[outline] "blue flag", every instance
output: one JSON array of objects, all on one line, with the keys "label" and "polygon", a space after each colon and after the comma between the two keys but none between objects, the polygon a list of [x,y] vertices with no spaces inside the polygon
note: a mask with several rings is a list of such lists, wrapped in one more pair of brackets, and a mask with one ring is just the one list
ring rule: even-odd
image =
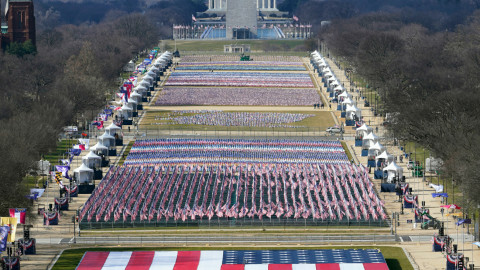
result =
[{"label": "blue flag", "polygon": [[471,219],[459,219],[456,223],[457,226],[464,224],[471,224]]},{"label": "blue flag", "polygon": [[438,197],[448,197],[448,194],[446,193],[432,193],[432,196],[433,198]]},{"label": "blue flag", "polygon": [[80,155],[82,150],[80,149],[71,149],[71,153],[75,156],[79,156]]},{"label": "blue flag", "polygon": [[0,253],[6,250],[7,242],[8,235],[10,230],[9,226],[1,226],[0,229]]}]

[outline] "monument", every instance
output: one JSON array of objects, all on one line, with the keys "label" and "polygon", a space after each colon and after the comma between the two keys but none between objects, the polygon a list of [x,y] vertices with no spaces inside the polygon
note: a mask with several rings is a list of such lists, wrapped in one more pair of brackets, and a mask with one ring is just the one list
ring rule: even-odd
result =
[{"label": "monument", "polygon": [[227,0],[226,27],[226,39],[248,39],[255,38],[257,34],[257,6],[258,0]]},{"label": "monument", "polygon": [[173,25],[173,39],[210,39],[231,40],[254,39],[306,39],[311,37],[312,33],[311,25],[301,22],[297,16],[289,16],[287,12],[282,12],[277,9],[277,0],[208,0],[208,10],[204,12],[199,12],[192,16],[192,25]]}]

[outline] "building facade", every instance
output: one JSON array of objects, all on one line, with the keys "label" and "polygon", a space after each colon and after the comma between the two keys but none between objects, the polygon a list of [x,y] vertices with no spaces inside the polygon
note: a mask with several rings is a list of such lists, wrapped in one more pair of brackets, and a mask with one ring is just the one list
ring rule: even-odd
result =
[{"label": "building facade", "polygon": [[23,43],[29,40],[31,41],[33,45],[36,45],[36,32],[34,10],[33,0],[7,0],[1,5],[2,9],[0,20],[2,33],[0,38],[2,49],[5,49],[9,44],[14,42],[19,43]]},{"label": "building facade", "polygon": [[173,25],[173,39],[200,39],[223,40],[264,39],[309,39],[312,35],[312,25],[303,22],[296,16],[289,16],[288,12],[284,12],[277,10],[277,0],[208,0],[208,10],[204,12],[199,12],[192,16],[192,23],[188,25]]}]

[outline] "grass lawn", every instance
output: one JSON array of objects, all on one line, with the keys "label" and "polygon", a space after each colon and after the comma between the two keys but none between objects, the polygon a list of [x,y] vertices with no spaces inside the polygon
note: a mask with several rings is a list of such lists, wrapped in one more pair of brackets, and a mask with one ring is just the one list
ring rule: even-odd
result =
[{"label": "grass lawn", "polygon": [[71,249],[64,251],[52,269],[53,270],[72,270],[76,268],[86,251],[158,251],[181,250],[250,250],[259,250],[292,249],[369,249],[379,249],[382,253],[390,270],[413,270],[413,269],[402,249],[398,247],[378,246],[373,247],[365,246],[330,246],[326,247],[300,247],[296,248],[274,247],[270,248],[250,247],[243,248],[231,247],[215,247],[205,248],[207,247],[172,248],[164,247],[166,248],[137,247],[106,248],[93,248]]},{"label": "grass lawn", "polygon": [[[240,131],[275,131],[279,132],[288,131],[299,131],[303,132],[314,131],[325,131],[326,128],[335,124],[330,112],[324,111],[300,112],[302,111],[288,111],[288,113],[311,114],[315,116],[309,117],[301,121],[292,123],[285,123],[285,125],[292,126],[298,126],[298,128],[291,128],[277,127],[273,128],[265,127],[245,127],[237,126],[233,127],[221,126],[193,125],[182,125],[169,123],[169,120],[155,120],[161,118],[171,117],[172,111],[156,111],[154,112],[147,112],[140,125],[140,129],[162,129],[181,130],[204,131],[227,131],[231,130]],[[189,116],[194,115],[194,113],[185,113],[180,116]],[[217,108],[221,110],[221,106]],[[265,113],[269,111],[261,111]],[[230,112],[226,110],[225,112]]]},{"label": "grass lawn", "polygon": [[350,161],[354,158],[353,157],[349,149],[348,148],[347,144],[343,141],[341,142],[343,149],[344,147],[344,149],[349,161]]},{"label": "grass lawn", "polygon": [[134,142],[135,141],[131,141],[127,146],[121,158],[118,163],[118,166],[122,166],[125,160],[128,155],[129,152],[133,146]]},{"label": "grass lawn", "polygon": [[61,141],[57,143],[57,148],[53,151],[45,155],[44,156],[45,159],[49,161],[52,165],[59,165],[58,160],[61,159],[67,158],[67,156],[64,156],[65,152],[70,149],[71,149],[73,145],[78,143],[78,139],[67,139],[65,140],[61,140]]}]

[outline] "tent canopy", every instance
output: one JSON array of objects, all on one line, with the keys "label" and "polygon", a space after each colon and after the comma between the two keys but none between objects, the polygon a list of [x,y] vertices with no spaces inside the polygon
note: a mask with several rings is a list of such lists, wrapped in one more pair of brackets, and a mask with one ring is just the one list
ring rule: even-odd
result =
[{"label": "tent canopy", "polygon": [[133,109],[134,108],[130,107],[126,104],[124,104],[121,108],[121,110],[126,111],[132,111]]},{"label": "tent canopy", "polygon": [[101,157],[95,154],[91,151],[87,154],[87,155],[82,158],[83,159],[101,159]]},{"label": "tent canopy", "polygon": [[357,112],[360,110],[354,105],[348,105],[347,103],[346,110],[348,112]]},{"label": "tent canopy", "polygon": [[403,168],[399,166],[394,162],[392,162],[382,170],[387,171],[403,172]]},{"label": "tent canopy", "polygon": [[92,151],[103,150],[107,150],[109,149],[100,142],[96,142],[98,143],[96,144],[92,147],[90,147],[91,152]]},{"label": "tent canopy", "polygon": [[345,98],[345,100],[341,103],[344,104],[348,104],[346,105],[353,104],[353,102],[350,97],[349,97]]},{"label": "tent canopy", "polygon": [[153,81],[154,78],[151,76],[147,74],[147,75],[143,77],[143,80],[152,81]]},{"label": "tent canopy", "polygon": [[374,129],[370,127],[368,127],[364,122],[363,125],[355,130],[360,131],[364,131],[366,132],[371,131]]},{"label": "tent canopy", "polygon": [[93,170],[89,168],[84,164],[82,162],[82,165],[74,170],[75,173],[86,172],[92,172],[93,174]]},{"label": "tent canopy", "polygon": [[131,93],[130,98],[137,97],[142,97],[142,95],[140,94],[135,90]]},{"label": "tent canopy", "polygon": [[117,130],[121,129],[121,128],[113,123],[112,123],[107,127],[104,129],[109,130]]},{"label": "tent canopy", "polygon": [[351,96],[347,91],[344,91],[343,93],[338,96],[341,97],[347,98]]},{"label": "tent canopy", "polygon": [[98,139],[104,141],[102,140],[109,139],[115,139],[115,138],[107,133],[104,133],[104,134],[98,137]]},{"label": "tent canopy", "polygon": [[366,140],[374,140],[374,141],[378,140],[378,137],[372,132],[371,132],[368,134],[362,139]]},{"label": "tent canopy", "polygon": [[388,160],[392,159],[393,161],[393,156],[387,153],[387,151],[385,151],[383,152],[375,158],[376,160],[380,159],[384,159]]}]

